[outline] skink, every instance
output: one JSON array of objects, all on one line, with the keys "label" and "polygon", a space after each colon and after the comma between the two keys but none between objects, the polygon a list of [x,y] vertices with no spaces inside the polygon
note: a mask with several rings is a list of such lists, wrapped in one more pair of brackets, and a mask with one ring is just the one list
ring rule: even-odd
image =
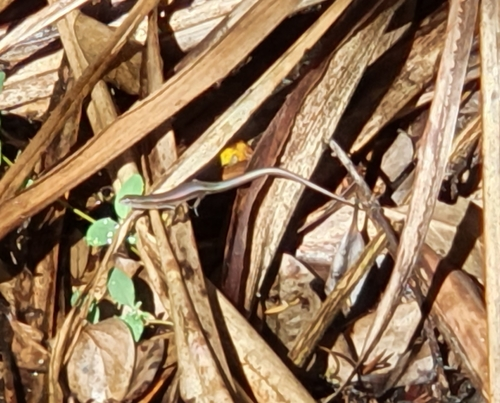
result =
[{"label": "skink", "polygon": [[250,171],[231,179],[217,182],[208,182],[195,180],[183,183],[176,187],[166,192],[144,196],[126,196],[122,198],[120,202],[135,209],[143,210],[154,209],[174,209],[180,204],[196,198],[194,209],[205,195],[223,192],[241,186],[261,177],[266,176],[273,176],[291,180],[298,182],[307,187],[331,198],[348,205],[354,206],[354,204],[339,196],[330,192],[292,172],[280,168],[272,167],[268,167]]}]

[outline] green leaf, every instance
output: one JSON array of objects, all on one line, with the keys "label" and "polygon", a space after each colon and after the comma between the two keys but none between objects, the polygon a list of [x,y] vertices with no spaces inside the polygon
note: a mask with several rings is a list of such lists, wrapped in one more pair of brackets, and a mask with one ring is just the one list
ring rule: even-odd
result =
[{"label": "green leaf", "polygon": [[1,71],[0,72],[0,93],[3,89],[3,87],[6,76],[5,72]]},{"label": "green leaf", "polygon": [[131,208],[120,203],[120,201],[124,196],[129,195],[142,195],[144,191],[144,182],[142,176],[138,174],[134,174],[122,185],[121,189],[117,192],[114,203],[115,211],[118,216],[123,219],[127,217],[131,210]]},{"label": "green leaf", "polygon": [[100,316],[100,311],[99,307],[96,302],[95,300],[91,305],[88,312],[87,317],[87,319],[90,323],[95,324],[99,322]]},{"label": "green leaf", "polygon": [[25,188],[27,188],[31,186],[34,182],[34,180],[30,178],[26,180],[25,184]]},{"label": "green leaf", "polygon": [[[100,310],[96,300],[94,299],[91,304],[87,315],[87,319],[89,322],[94,324],[98,322],[100,318]],[[73,292],[73,293],[71,297],[70,303],[72,307],[74,307],[81,293],[79,289],[78,289]],[[88,298],[88,294],[85,298],[85,299]]]},{"label": "green leaf", "polygon": [[143,323],[147,323],[146,324],[150,321],[154,320],[155,318],[153,315],[146,311],[139,310],[137,313],[141,319]]},{"label": "green leaf", "polygon": [[126,239],[129,244],[132,245],[136,245],[137,243],[137,237],[134,235],[129,235]]},{"label": "green leaf", "polygon": [[118,227],[118,223],[110,218],[104,218],[98,220],[89,226],[87,231],[86,238],[87,243],[91,246],[102,246],[109,245],[112,241],[114,235]]},{"label": "green leaf", "polygon": [[71,297],[70,302],[71,307],[74,307],[80,295],[80,290],[78,289],[73,292]]},{"label": "green leaf", "polygon": [[122,315],[121,318],[128,326],[130,329],[134,339],[137,343],[141,337],[144,330],[144,324],[140,315],[135,312],[129,312],[129,313]]},{"label": "green leaf", "polygon": [[134,307],[135,303],[135,290],[133,282],[123,271],[117,268],[113,268],[110,272],[108,279],[107,285],[108,291],[113,300],[118,304],[125,305],[130,307]]}]

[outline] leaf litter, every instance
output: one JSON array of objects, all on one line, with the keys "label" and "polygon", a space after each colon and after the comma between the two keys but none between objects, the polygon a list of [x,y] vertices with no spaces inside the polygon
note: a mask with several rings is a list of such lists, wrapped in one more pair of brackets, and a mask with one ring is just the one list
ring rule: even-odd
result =
[{"label": "leaf litter", "polygon": [[[289,402],[336,401],[381,402],[500,401],[500,391],[488,382],[500,371],[486,353],[496,354],[498,344],[495,299],[496,210],[494,140],[498,69],[483,69],[500,53],[489,35],[500,25],[500,13],[494,0],[435,2],[405,0],[369,2],[301,0],[195,0],[190,3],[151,0],[95,2],[55,0],[27,9],[17,0],[0,3],[0,64],[2,76],[0,138],[2,157],[0,185],[0,261],[2,389],[5,401],[50,402],[68,401],[224,401]],[[167,190],[193,178],[211,181],[227,180],[246,171],[278,165],[358,203],[359,209],[341,206],[290,181],[264,178],[236,191],[205,197],[195,211],[182,204],[173,211],[129,213],[118,201],[123,195]]]}]

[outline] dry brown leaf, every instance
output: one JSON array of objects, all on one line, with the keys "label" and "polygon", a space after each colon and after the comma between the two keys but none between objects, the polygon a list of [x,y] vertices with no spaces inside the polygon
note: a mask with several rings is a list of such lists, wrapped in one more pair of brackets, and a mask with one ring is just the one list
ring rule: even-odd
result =
[{"label": "dry brown leaf", "polygon": [[156,338],[142,341],[136,346],[136,348],[134,371],[131,377],[131,381],[127,393],[126,400],[132,400],[142,396],[146,390],[150,387],[152,382],[160,369],[165,360],[165,345],[167,341],[162,338]]},{"label": "dry brown leaf", "polygon": [[134,368],[135,354],[135,348],[131,332],[125,323],[117,318],[111,318],[98,323],[85,326],[82,331],[67,365],[68,383],[71,390],[81,402],[90,401],[102,402],[109,399],[122,401],[127,394]]},{"label": "dry brown leaf", "polygon": [[[376,351],[369,356],[374,368],[366,372],[366,366],[362,379],[364,384],[375,389],[376,393],[380,393],[390,373],[397,365],[401,356],[406,353],[415,330],[419,325],[421,314],[418,304],[414,302],[399,304],[395,314],[396,318],[385,331]],[[354,366],[355,358],[361,351],[364,339],[376,314],[371,313],[356,321],[348,331],[339,336],[332,347],[323,349],[329,352],[328,367],[325,375],[330,381],[338,386],[348,378]],[[415,356],[411,358],[408,368],[404,371],[403,378],[395,386],[404,386],[414,384],[425,383],[434,376],[434,363],[428,345],[424,345]]]},{"label": "dry brown leaf", "polygon": [[387,177],[390,182],[394,182],[412,162],[414,158],[414,147],[411,138],[404,132],[400,131],[394,142],[384,154],[381,163],[381,169]]},{"label": "dry brown leaf", "polygon": [[26,117],[28,119],[40,119],[46,115],[58,76],[58,70],[61,64],[63,52],[58,51],[44,57],[38,58],[20,68],[13,75],[9,75],[5,81],[3,89],[0,94],[0,106],[1,110]]},{"label": "dry brown leaf", "polygon": [[[288,349],[292,347],[296,337],[300,331],[318,310],[321,303],[320,299],[313,287],[318,279],[301,263],[292,256],[284,253],[281,263],[278,275],[272,289],[270,291],[266,305],[268,308],[266,322],[270,328]],[[278,312],[269,309],[277,308],[275,304],[281,305],[286,304],[286,309]]]},{"label": "dry brown leaf", "polygon": [[[303,262],[315,269],[316,274],[326,281],[328,277],[328,271],[334,258],[338,252],[340,243],[343,236],[347,233],[352,222],[353,213],[353,209],[347,206],[342,206],[314,228],[303,236],[302,241],[299,245],[296,252],[296,257]],[[366,219],[366,215],[364,211],[358,211],[357,227],[362,228]],[[375,231],[371,231],[368,235],[373,236]]]},{"label": "dry brown leaf", "polygon": [[412,49],[406,60],[405,66],[393,82],[376,109],[357,137],[350,151],[355,152],[359,150],[365,145],[387,124],[418,94],[422,91],[425,86],[434,76],[437,62],[442,50],[444,34],[446,27],[445,21],[446,15],[444,8],[438,13],[433,15],[421,23],[421,29],[412,45]]},{"label": "dry brown leaf", "polygon": [[[185,283],[183,273],[191,262],[187,262],[181,266],[177,260],[167,239],[158,211],[151,211],[152,226],[157,240],[161,266],[161,271],[169,291],[168,293],[174,327],[180,376],[180,393],[184,400],[201,399],[205,396],[209,401],[220,402],[231,402],[235,392],[233,383],[226,365],[224,354],[216,356],[212,352],[216,349],[222,352],[219,339],[208,307],[208,315],[203,318],[199,317],[196,308],[201,309],[206,303],[206,291],[203,296],[191,289],[189,295]],[[214,329],[209,336],[203,330],[201,320],[203,320],[205,329],[207,325]],[[198,305],[194,305],[192,298],[196,298]],[[188,272],[191,276],[195,274],[192,269]],[[198,272],[198,276],[202,276],[198,267]],[[226,377],[221,372],[225,371]]]},{"label": "dry brown leaf", "polygon": [[[434,289],[431,295],[433,299],[432,312],[438,328],[459,359],[474,383],[480,390],[483,395],[487,395],[488,375],[487,365],[488,361],[487,346],[486,342],[487,336],[486,309],[482,297],[479,293],[476,285],[467,275],[442,261],[429,246],[424,245],[422,253],[422,263],[417,271],[420,279],[420,285],[424,293],[429,292],[432,283],[437,281],[439,285],[439,293]],[[446,274],[445,279],[442,274]]]},{"label": "dry brown leaf", "polygon": [[318,311],[310,321],[302,327],[301,331],[295,342],[293,347],[290,351],[289,355],[296,365],[304,365],[331,324],[336,316],[340,311],[346,298],[351,294],[355,287],[373,265],[376,259],[386,247],[386,235],[380,231],[369,243],[363,251],[361,255],[357,260],[337,284],[335,288],[327,297]]},{"label": "dry brown leaf", "polygon": [[[187,52],[204,40],[210,33],[214,29],[222,22],[224,17],[230,13],[235,7],[243,1],[239,0],[223,0],[217,1],[193,0],[188,8],[182,8],[173,12],[169,22],[170,28],[172,29],[176,44],[182,51]],[[322,3],[323,0],[299,0],[294,11],[295,12]]]},{"label": "dry brown leaf", "polygon": [[[115,63],[114,69],[107,73],[104,79],[118,88],[130,94],[139,94],[140,80],[140,71],[142,60],[142,45],[136,42],[129,40],[123,48],[117,58],[121,63]],[[106,43],[112,35],[113,31],[112,29],[96,20],[79,13],[74,23],[75,36],[82,51],[89,64],[93,64],[97,58],[99,54],[104,48]]]},{"label": "dry brown leaf", "polygon": [[12,342],[12,351],[15,357],[17,365],[20,368],[26,369],[33,371],[46,372],[49,359],[49,353],[46,348],[42,346],[43,333],[35,328],[18,321],[15,319],[9,319],[14,334]]}]

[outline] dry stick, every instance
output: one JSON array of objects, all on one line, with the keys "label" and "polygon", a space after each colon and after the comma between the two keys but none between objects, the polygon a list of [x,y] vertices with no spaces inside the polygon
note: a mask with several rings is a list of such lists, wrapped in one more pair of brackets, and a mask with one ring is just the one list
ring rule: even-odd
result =
[{"label": "dry stick", "polygon": [[[62,20],[57,25],[66,56],[69,62],[74,77],[78,79],[89,64],[85,56],[85,52],[79,43],[75,31],[79,19],[85,18],[80,12],[76,11],[69,14]],[[91,100],[86,110],[94,135],[97,135],[117,118],[118,114],[111,94],[105,82],[101,79],[93,88],[90,95]],[[123,182],[127,180],[132,174],[138,173],[134,160],[132,151],[130,150],[123,154],[113,163],[108,165],[106,168],[111,178],[113,178],[113,185],[116,192]],[[87,17],[88,21],[92,20]],[[53,2],[57,0],[49,0]]]},{"label": "dry stick", "polygon": [[[212,85],[222,79],[273,29],[296,7],[297,0],[262,0],[245,15],[237,26],[233,28],[223,40],[188,70],[180,72],[163,85],[161,89],[136,105],[132,109],[121,116],[97,137],[91,140],[80,150],[60,164],[20,195],[0,204],[0,239],[31,215],[37,212],[108,164],[111,160],[130,147]],[[256,30],[249,32],[245,27],[253,23]],[[231,49],[230,57],[224,57],[227,49]],[[0,184],[0,189],[7,187],[3,180]]]},{"label": "dry stick", "polygon": [[[192,230],[189,222],[183,222],[172,228],[175,232],[169,232],[168,237],[177,260],[185,259],[184,263],[194,273],[186,281],[187,290],[193,304],[195,314],[199,317],[202,329],[207,336],[207,343],[211,345],[213,357],[216,357],[221,372],[227,379],[230,389],[235,389],[229,368],[210,306],[203,277]],[[147,94],[152,93],[160,88],[163,83],[162,64],[158,35],[157,12],[153,12],[149,19],[147,45]],[[166,133],[155,131],[156,138],[161,137],[155,144],[153,150],[146,159],[152,168],[151,176],[157,179],[165,175],[166,171],[177,159],[174,132],[170,126]],[[138,233],[145,230],[144,226],[137,227]],[[185,231],[185,237],[178,233]],[[153,143],[155,138],[151,139]]]},{"label": "dry stick", "polygon": [[488,329],[489,387],[489,402],[500,402],[500,384],[498,380],[500,376],[500,318],[499,314],[500,288],[500,273],[498,269],[498,263],[500,259],[500,250],[498,246],[500,239],[500,212],[499,208],[500,188],[500,100],[498,95],[500,91],[500,75],[499,70],[500,60],[500,43],[498,35],[500,31],[500,5],[498,0],[482,0],[481,5],[481,22],[480,27],[481,43],[481,80],[483,140],[482,147],[484,161],[483,166],[484,231],[485,255],[484,259]]},{"label": "dry stick", "polygon": [[[148,140],[153,146],[151,151],[147,157],[143,157],[144,161],[151,167],[151,181],[155,182],[166,173],[168,168],[178,159],[174,131],[170,125],[167,127],[163,126],[153,132]],[[147,96],[160,89],[164,82],[163,75],[163,61],[161,56],[158,32],[158,9],[149,16],[146,44],[146,52],[143,53],[146,58],[146,66],[142,66],[146,73],[147,82],[142,90]]]},{"label": "dry stick", "polygon": [[158,245],[161,263],[161,270],[167,284],[177,350],[179,357],[180,384],[182,396],[185,400],[196,400],[210,392],[214,401],[227,402],[232,402],[231,383],[226,380],[217,362],[212,349],[198,317],[192,300],[186,287],[180,267],[174,256],[172,248],[168,240],[158,211],[150,210],[151,223]]},{"label": "dry stick", "polygon": [[6,200],[13,196],[22,186],[24,180],[28,177],[36,163],[64,125],[66,121],[77,109],[114,60],[117,54],[126,42],[128,37],[137,27],[142,20],[156,5],[159,0],[142,0],[137,3],[111,38],[104,50],[97,58],[94,64],[90,65],[76,82],[71,90],[67,92],[61,102],[52,112],[40,130],[12,167],[8,170],[0,182],[0,201]]},{"label": "dry stick", "polygon": [[354,165],[345,151],[332,139],[329,144],[329,145],[332,150],[332,156],[339,159],[341,163],[346,169],[348,173],[353,179],[358,188],[358,195],[363,203],[370,207],[365,210],[370,216],[370,217],[381,230],[383,230],[386,235],[389,249],[395,255],[399,242],[393,227],[383,213],[383,209],[375,198],[367,184]]}]

